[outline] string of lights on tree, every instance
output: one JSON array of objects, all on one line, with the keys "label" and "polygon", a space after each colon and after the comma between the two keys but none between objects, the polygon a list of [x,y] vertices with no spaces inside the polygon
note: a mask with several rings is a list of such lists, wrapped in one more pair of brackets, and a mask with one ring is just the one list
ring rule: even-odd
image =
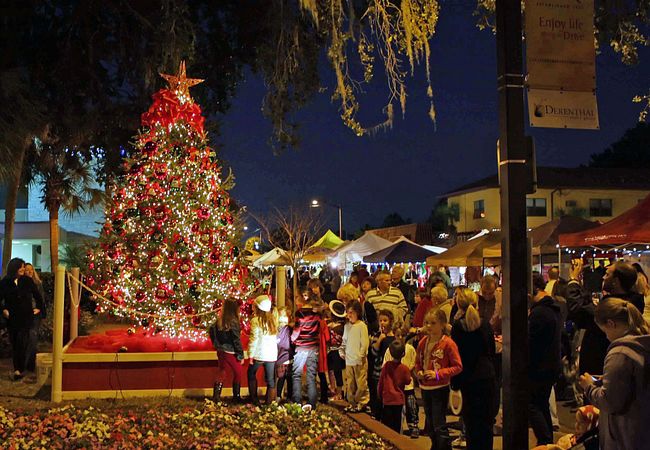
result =
[{"label": "string of lights on tree", "polygon": [[142,129],[135,139],[136,152],[125,164],[125,174],[116,184],[96,250],[90,255],[88,284],[110,302],[100,303],[100,309],[122,317],[129,317],[154,333],[163,333],[171,337],[204,338],[206,327],[225,299],[242,302],[254,288],[247,266],[239,261],[240,251],[233,239],[235,232],[234,219],[228,191],[233,185],[230,174],[224,181],[214,150],[209,147],[200,108],[191,98],[188,89],[203,80],[186,78],[185,64],[181,63],[177,76],[161,74],[169,83],[169,87],[154,94],[152,106],[142,116]]}]

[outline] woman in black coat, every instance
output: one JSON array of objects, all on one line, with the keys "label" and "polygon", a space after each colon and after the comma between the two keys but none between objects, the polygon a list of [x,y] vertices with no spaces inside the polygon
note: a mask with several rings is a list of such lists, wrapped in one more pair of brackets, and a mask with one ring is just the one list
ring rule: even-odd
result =
[{"label": "woman in black coat", "polygon": [[24,275],[25,262],[19,258],[14,258],[7,264],[7,275],[0,282],[0,307],[3,317],[7,320],[9,333],[12,348],[14,371],[14,380],[18,380],[23,377],[30,355],[28,354],[30,339],[30,332],[35,316],[38,316],[43,308],[43,299],[36,285],[32,279]]},{"label": "woman in black coat", "polygon": [[495,348],[494,334],[488,322],[481,319],[476,307],[478,299],[477,295],[470,289],[464,288],[457,293],[456,300],[458,308],[451,334],[452,339],[457,344],[463,367],[463,371],[458,375],[452,378],[451,384],[454,389],[460,389],[463,397],[462,417],[465,425],[466,431],[467,448],[479,450],[493,450],[493,435],[492,430],[499,407],[499,403],[494,366]]}]

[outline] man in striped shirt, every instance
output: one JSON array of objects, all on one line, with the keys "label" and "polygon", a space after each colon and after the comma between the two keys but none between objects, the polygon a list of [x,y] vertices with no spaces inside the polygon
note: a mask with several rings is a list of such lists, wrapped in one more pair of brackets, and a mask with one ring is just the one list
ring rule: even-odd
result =
[{"label": "man in striped shirt", "polygon": [[369,301],[377,311],[384,309],[392,310],[395,319],[395,324],[401,326],[407,320],[408,308],[405,298],[399,288],[391,286],[391,275],[385,271],[381,271],[376,275],[377,288],[370,290],[366,296],[366,301]]}]

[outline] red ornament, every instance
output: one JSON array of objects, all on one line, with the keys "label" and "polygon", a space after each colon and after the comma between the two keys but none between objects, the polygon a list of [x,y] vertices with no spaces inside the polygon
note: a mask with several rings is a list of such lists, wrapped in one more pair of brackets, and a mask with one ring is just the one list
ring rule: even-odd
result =
[{"label": "red ornament", "polygon": [[159,163],[154,165],[154,176],[159,179],[165,179],[167,175],[168,171],[167,165],[164,163]]},{"label": "red ornament", "polygon": [[194,308],[191,304],[186,304],[184,307],[184,311],[186,315],[193,315],[195,311]]},{"label": "red ornament", "polygon": [[153,217],[156,222],[163,222],[167,220],[169,216],[169,208],[165,205],[159,205],[153,209]]},{"label": "red ornament", "polygon": [[221,261],[221,253],[215,250],[210,253],[209,258],[210,263],[215,264],[219,264]]},{"label": "red ornament", "polygon": [[199,316],[193,316],[191,320],[193,325],[196,327],[198,327],[200,326],[202,322],[202,318]]},{"label": "red ornament", "polygon": [[136,301],[140,303],[144,302],[145,298],[145,296],[144,292],[140,291],[137,291],[135,297]]},{"label": "red ornament", "polygon": [[167,285],[161,284],[156,288],[155,295],[156,299],[161,302],[167,300],[167,299],[169,295],[169,288]]},{"label": "red ornament", "polygon": [[184,258],[178,265],[177,271],[181,276],[185,276],[192,272],[194,265],[193,261],[188,258]]},{"label": "red ornament", "polygon": [[209,218],[210,216],[210,210],[206,207],[202,207],[197,210],[197,217],[202,220],[205,220]]}]

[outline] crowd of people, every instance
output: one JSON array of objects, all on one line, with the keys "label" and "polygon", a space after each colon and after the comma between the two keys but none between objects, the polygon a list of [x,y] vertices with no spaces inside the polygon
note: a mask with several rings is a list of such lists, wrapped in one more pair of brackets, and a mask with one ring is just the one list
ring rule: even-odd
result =
[{"label": "crowd of people", "polygon": [[[353,413],[365,412],[399,433],[403,431],[414,439],[420,436],[419,404],[424,409],[424,428],[434,449],[450,449],[452,445],[447,420],[451,392],[462,394],[460,443],[471,449],[492,449],[495,420],[500,410],[501,372],[501,298],[498,277],[483,276],[478,293],[464,286],[453,287],[444,267],[432,273],[425,287],[418,288],[405,282],[403,267],[397,266],[390,272],[380,270],[371,275],[362,266],[343,284],[332,276],[325,287],[319,278],[304,277],[300,291],[285,306],[277,307],[265,293],[255,298],[248,339],[243,339],[238,302],[225,300],[218,318],[209,331],[217,353],[218,374],[212,397],[219,402],[225,381],[231,378],[233,401],[242,402],[241,389],[245,367],[250,403],[289,401],[301,405],[306,412],[333,399],[347,401],[346,411]],[[646,303],[650,298],[649,282],[641,267],[616,260],[602,270],[602,285],[597,293],[586,283],[581,259],[573,261],[569,279],[562,279],[556,266],[544,276],[533,272],[528,319],[528,408],[530,424],[540,449],[574,449],[634,450],[646,447],[645,423],[650,414],[650,339]],[[33,266],[16,257],[8,263],[5,277],[0,280],[0,318],[7,324],[13,352],[14,380],[19,380],[34,368],[39,321],[45,316],[43,286]],[[553,431],[557,430],[556,391],[565,398],[567,392],[575,393],[572,400],[577,402],[576,431],[554,443]],[[258,397],[258,371],[263,369],[267,397],[263,400]]]},{"label": "crowd of people", "polygon": [[[267,402],[284,401],[282,390],[287,385],[286,401],[300,404],[307,411],[332,399],[347,400],[346,412],[366,412],[392,429],[415,438],[420,437],[419,402],[425,413],[424,429],[431,440],[431,449],[450,449],[452,445],[447,422],[450,391],[462,393],[461,442],[469,449],[492,449],[494,424],[500,408],[501,366],[501,298],[498,278],[483,276],[479,293],[463,286],[453,287],[444,269],[434,272],[423,289],[404,283],[404,270],[397,265],[391,272],[379,271],[371,275],[361,267],[335,293],[335,299],[327,299],[329,292],[318,278],[303,279],[304,289],[294,297],[295,313],[292,305],[276,309],[268,295],[257,296],[247,352],[241,348],[237,303],[228,301],[215,328],[220,373],[213,395],[219,401],[228,369],[233,373],[233,396],[240,402],[241,364],[250,357],[248,372],[250,401],[259,405],[256,380],[258,369],[264,366]],[[582,283],[583,266],[576,260],[569,281],[560,278],[558,268],[550,269],[546,278],[534,272],[529,304],[529,420],[540,449],[567,448],[640,449],[645,417],[650,417],[649,387],[650,343],[647,324],[643,318],[644,296],[650,294],[642,268],[615,261],[603,274],[602,295],[594,296]],[[554,444],[555,387],[565,389],[560,379],[579,388],[576,434],[566,435]],[[580,368],[574,380],[566,380],[573,364]]]}]

